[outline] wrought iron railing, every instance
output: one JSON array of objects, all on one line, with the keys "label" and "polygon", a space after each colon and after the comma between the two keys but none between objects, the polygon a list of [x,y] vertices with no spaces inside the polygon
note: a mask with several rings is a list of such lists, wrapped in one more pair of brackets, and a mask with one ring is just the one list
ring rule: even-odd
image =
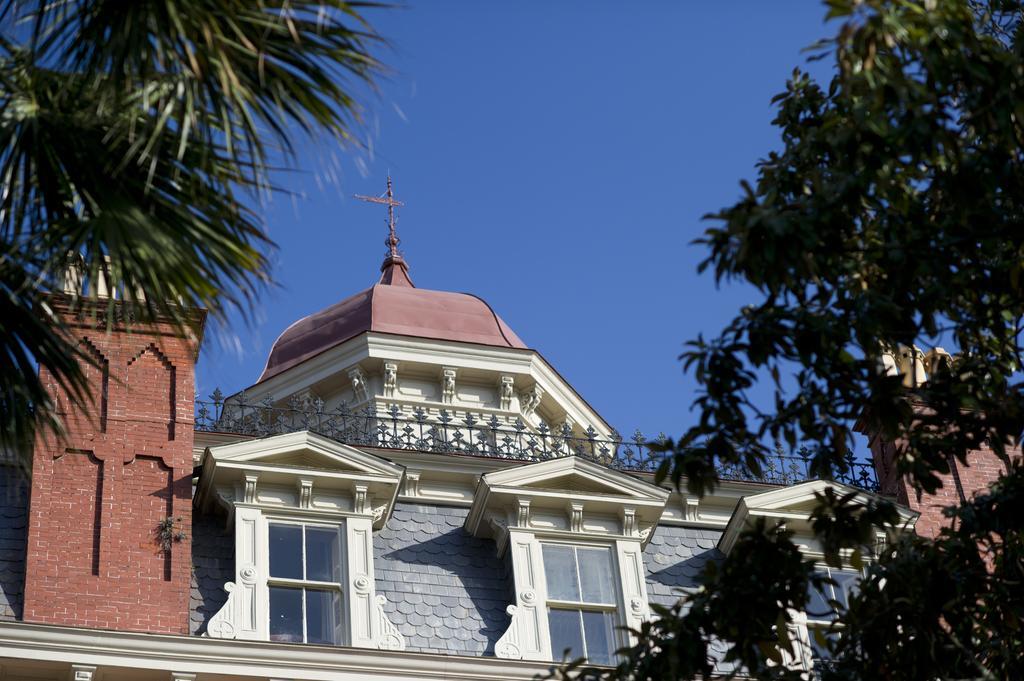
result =
[{"label": "wrought iron railing", "polygon": [[[196,400],[195,430],[260,437],[306,430],[355,446],[531,461],[538,461],[575,455],[624,471],[654,472],[665,456],[651,447],[665,438],[648,439],[638,431],[626,439],[613,431],[610,438],[601,437],[592,427],[581,435],[566,426],[556,431],[542,423],[534,429],[518,418],[510,422],[501,420],[498,416],[443,410],[431,413],[421,407],[407,413],[394,406],[385,413],[370,407],[353,409],[344,404],[328,411],[321,400],[301,401],[295,398],[285,407],[275,406],[274,399],[266,398],[258,403],[249,402],[243,393],[232,397],[229,402],[218,389],[208,400]],[[819,477],[812,474],[810,457],[779,455],[770,456],[758,476],[741,466],[721,465],[719,471],[720,478],[788,485]],[[836,471],[831,479],[875,492],[878,485],[873,465],[856,460],[850,455],[845,471]]]}]

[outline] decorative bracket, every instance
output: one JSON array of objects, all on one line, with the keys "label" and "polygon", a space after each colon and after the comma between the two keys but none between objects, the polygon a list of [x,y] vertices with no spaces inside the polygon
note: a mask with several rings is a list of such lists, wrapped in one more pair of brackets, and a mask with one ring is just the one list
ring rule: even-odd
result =
[{"label": "decorative bracket", "polygon": [[442,367],[442,402],[446,404],[453,404],[455,399],[456,391],[456,385],[457,369],[452,367]]},{"label": "decorative bracket", "polygon": [[355,403],[360,403],[368,401],[368,394],[365,374],[356,366],[348,370],[347,374],[351,380],[351,384]]},{"label": "decorative bracket", "polygon": [[243,503],[250,504],[256,503],[256,490],[259,476],[256,474],[247,472],[244,477],[244,482]]},{"label": "decorative bracket", "polygon": [[397,378],[398,364],[394,362],[385,362],[384,366],[383,393],[385,398],[394,398],[397,388]]},{"label": "decorative bracket", "polygon": [[237,629],[235,619],[235,602],[234,591],[236,586],[234,582],[226,582],[223,587],[228,596],[222,607],[210,620],[207,626],[207,630],[204,636],[221,639],[235,639],[237,635]]},{"label": "decorative bracket", "polygon": [[419,490],[420,472],[416,471],[407,471],[405,475],[404,486],[402,493],[406,496],[414,497],[419,496]]},{"label": "decorative bracket", "polygon": [[300,479],[298,483],[299,495],[299,507],[305,509],[311,508],[312,497],[313,479]]},{"label": "decorative bracket", "polygon": [[638,533],[638,529],[636,519],[636,510],[632,507],[622,507],[622,533],[626,536],[636,536]]},{"label": "decorative bracket", "polygon": [[544,394],[544,390],[540,386],[535,384],[531,390],[522,394],[520,398],[521,404],[521,411],[527,417],[532,416],[540,404]]},{"label": "decorative bracket", "polygon": [[368,485],[357,484],[353,486],[354,493],[353,512],[359,514],[368,514],[372,512],[369,501],[368,494]]},{"label": "decorative bracket", "polygon": [[686,497],[685,500],[684,516],[687,521],[694,522],[699,521],[699,508],[700,500],[695,497]]},{"label": "decorative bracket", "polygon": [[572,533],[581,533],[583,530],[583,515],[584,505],[580,502],[570,502],[567,506],[568,517],[569,521],[569,528]]},{"label": "decorative bracket", "polygon": [[494,651],[496,657],[504,659],[523,659],[523,654],[521,643],[521,636],[520,631],[525,625],[524,618],[521,614],[522,610],[515,605],[509,605],[506,609],[506,613],[510,615],[511,619],[510,625],[506,631],[499,639],[495,645]]},{"label": "decorative bracket", "polygon": [[514,376],[510,375],[501,375],[499,382],[499,406],[501,410],[511,410],[514,393]]},{"label": "decorative bracket", "polygon": [[377,631],[380,632],[378,639],[378,647],[383,650],[404,651],[406,647],[406,643],[404,638],[398,629],[388,618],[383,607],[386,602],[386,598],[382,595],[377,595],[375,599],[375,610],[377,621]]},{"label": "decorative bracket", "polygon": [[531,521],[530,505],[531,503],[530,499],[524,498],[517,499],[516,518],[516,527],[526,528],[530,527]]}]

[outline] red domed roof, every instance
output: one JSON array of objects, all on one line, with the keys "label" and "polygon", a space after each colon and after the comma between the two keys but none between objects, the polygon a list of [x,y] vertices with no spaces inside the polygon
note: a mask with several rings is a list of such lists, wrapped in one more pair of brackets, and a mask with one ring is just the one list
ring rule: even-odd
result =
[{"label": "red domed roof", "polygon": [[274,343],[265,369],[259,381],[267,379],[364,332],[371,331],[442,340],[447,340],[523,349],[528,348],[482,299],[469,294],[417,289],[409,278],[406,263],[395,253],[385,260],[380,281],[373,286],[323,310],[299,320],[286,329]]}]

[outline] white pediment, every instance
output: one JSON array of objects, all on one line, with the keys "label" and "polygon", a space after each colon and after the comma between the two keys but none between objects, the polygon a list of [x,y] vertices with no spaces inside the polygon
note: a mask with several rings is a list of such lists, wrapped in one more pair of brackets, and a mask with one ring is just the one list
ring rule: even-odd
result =
[{"label": "white pediment", "polygon": [[576,456],[570,456],[526,465],[485,474],[481,481],[493,490],[500,489],[545,492],[561,492],[571,496],[581,496],[596,495],[663,504],[669,495],[668,491],[629,475]]},{"label": "white pediment", "polygon": [[512,527],[555,536],[602,537],[635,537],[645,542],[659,521],[669,496],[669,491],[627,474],[578,457],[573,456],[533,463],[485,474],[480,479],[465,525],[468,532],[477,536],[496,538],[501,552],[502,536]]},{"label": "white pediment", "polygon": [[[813,480],[794,485],[743,497],[736,506],[724,532],[719,539],[718,546],[723,552],[729,552],[741,533],[756,518],[762,517],[785,522],[789,528],[802,535],[811,536],[810,516],[817,504],[817,497],[830,488],[840,497],[851,494],[855,503],[865,504],[874,499],[881,499],[876,495],[839,482],[820,480]],[[902,526],[906,528],[912,528],[918,514],[902,506],[897,506]]]},{"label": "white pediment", "polygon": [[404,467],[350,446],[308,431],[291,433],[209,447],[204,454],[195,504],[206,507],[216,503],[227,508],[230,515],[238,505],[285,509],[308,514],[373,516],[375,529],[381,527],[391,512],[404,476]]},{"label": "white pediment", "polygon": [[291,433],[244,441],[208,448],[206,456],[220,462],[244,463],[268,465],[290,466],[359,473],[370,475],[401,476],[403,467],[376,456],[309,431]]}]

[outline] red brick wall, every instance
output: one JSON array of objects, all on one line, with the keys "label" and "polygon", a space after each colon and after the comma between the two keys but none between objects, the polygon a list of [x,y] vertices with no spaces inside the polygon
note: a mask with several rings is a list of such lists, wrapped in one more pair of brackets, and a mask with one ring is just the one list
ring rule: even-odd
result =
[{"label": "red brick wall", "polygon": [[[117,327],[108,332],[104,324],[73,319],[64,312],[81,344],[102,367],[87,369],[94,400],[87,414],[69,410],[68,403],[45,370],[40,372],[63,412],[69,436],[62,443],[51,437],[37,439],[34,451],[27,551],[24,621],[146,632],[187,634],[191,564],[191,492],[195,340],[180,337],[169,325]],[[158,537],[158,524],[167,517],[178,518],[185,537],[165,550]]]},{"label": "red brick wall", "polygon": [[[966,465],[958,461],[953,462],[954,473],[940,476],[942,484],[935,494],[918,496],[906,479],[896,475],[894,460],[897,450],[897,444],[870,435],[873,458],[883,494],[895,496],[898,501],[921,514],[915,528],[918,534],[929,537],[935,537],[941,528],[949,524],[942,509],[960,504],[960,491],[968,501],[977,493],[986,490],[999,476],[1004,469],[1003,462],[988,448],[972,452],[968,455]],[[1010,456],[1021,456],[1019,450]],[[957,484],[959,478],[959,491]]]}]

